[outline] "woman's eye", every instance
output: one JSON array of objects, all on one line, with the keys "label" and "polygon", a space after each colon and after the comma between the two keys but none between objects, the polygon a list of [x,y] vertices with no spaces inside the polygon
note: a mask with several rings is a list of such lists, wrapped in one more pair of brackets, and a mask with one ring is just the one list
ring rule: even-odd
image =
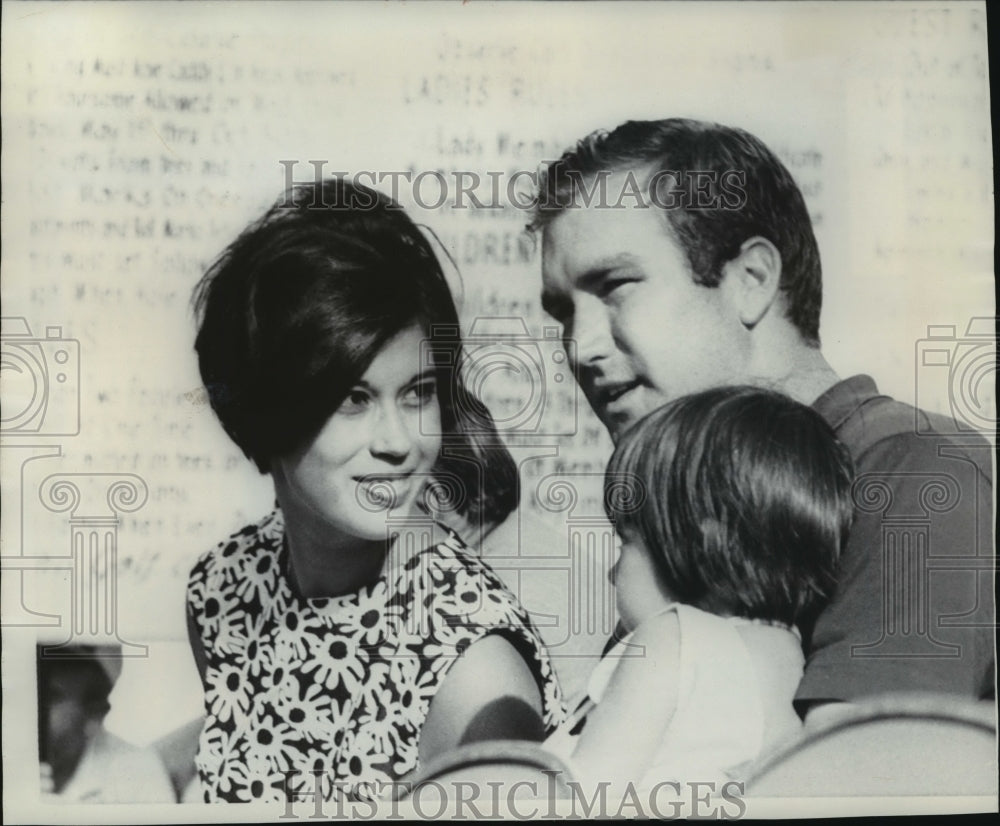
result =
[{"label": "woman's eye", "polygon": [[434,381],[427,381],[416,385],[408,389],[404,395],[404,402],[411,406],[420,407],[432,401],[436,394],[436,387]]},{"label": "woman's eye", "polygon": [[355,413],[360,412],[365,409],[370,400],[369,394],[361,390],[352,390],[347,395],[338,410],[343,413]]}]

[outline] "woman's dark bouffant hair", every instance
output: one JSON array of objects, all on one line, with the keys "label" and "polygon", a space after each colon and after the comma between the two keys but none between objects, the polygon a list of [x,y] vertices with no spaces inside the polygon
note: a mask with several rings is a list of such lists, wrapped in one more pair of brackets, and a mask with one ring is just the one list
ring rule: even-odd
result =
[{"label": "woman's dark bouffant hair", "polygon": [[[817,412],[778,393],[749,387],[721,387],[678,399],[646,416],[623,436],[610,460],[605,485],[605,509],[619,533],[641,537],[664,583],[677,600],[713,612],[807,626],[835,584],[835,568],[853,520],[851,456]],[[636,478],[643,494],[624,503],[616,480]]]},{"label": "woman's dark bouffant hair", "polygon": [[194,290],[193,303],[198,324],[195,348],[210,403],[229,436],[265,474],[272,460],[312,438],[334,412],[386,342],[414,323],[424,330],[436,375],[441,414],[442,450],[436,469],[444,486],[458,496],[454,508],[471,523],[500,524],[518,505],[519,489],[516,465],[499,438],[488,410],[465,387],[456,369],[461,363],[460,323],[448,283],[426,238],[398,204],[384,194],[336,177],[314,184],[297,185],[248,228],[212,264]]}]

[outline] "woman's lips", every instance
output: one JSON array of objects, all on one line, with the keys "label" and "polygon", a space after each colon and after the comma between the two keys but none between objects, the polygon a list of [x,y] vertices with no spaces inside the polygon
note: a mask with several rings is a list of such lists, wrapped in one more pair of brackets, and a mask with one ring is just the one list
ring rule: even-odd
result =
[{"label": "woman's lips", "polygon": [[412,484],[412,473],[404,474],[375,474],[353,477],[358,484],[359,490],[367,503],[384,509],[388,509],[398,506],[409,494]]}]

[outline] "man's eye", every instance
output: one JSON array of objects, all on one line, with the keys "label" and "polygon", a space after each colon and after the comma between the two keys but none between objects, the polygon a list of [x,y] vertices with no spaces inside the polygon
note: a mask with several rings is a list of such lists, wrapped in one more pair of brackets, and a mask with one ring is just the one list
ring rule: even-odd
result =
[{"label": "man's eye", "polygon": [[573,311],[573,305],[571,301],[563,300],[547,299],[543,301],[543,310],[555,321],[565,326],[567,319],[571,318]]},{"label": "man's eye", "polygon": [[601,298],[614,297],[618,298],[622,296],[627,288],[637,283],[637,279],[633,278],[609,278],[602,282],[599,292]]}]

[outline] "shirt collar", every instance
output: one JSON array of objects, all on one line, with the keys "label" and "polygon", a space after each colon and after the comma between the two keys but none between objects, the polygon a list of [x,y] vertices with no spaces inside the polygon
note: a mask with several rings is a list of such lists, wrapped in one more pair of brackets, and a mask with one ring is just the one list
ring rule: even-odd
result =
[{"label": "shirt collar", "polygon": [[855,412],[865,401],[878,394],[878,388],[873,378],[867,375],[856,375],[839,382],[828,389],[811,405],[830,425],[836,432]]}]

